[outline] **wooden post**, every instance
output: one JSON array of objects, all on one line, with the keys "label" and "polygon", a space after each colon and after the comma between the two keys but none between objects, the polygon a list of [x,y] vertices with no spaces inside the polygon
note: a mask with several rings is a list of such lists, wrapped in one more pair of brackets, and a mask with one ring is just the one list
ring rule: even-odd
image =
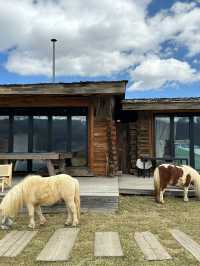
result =
[{"label": "wooden post", "polygon": [[92,102],[89,107],[88,125],[88,166],[91,171],[93,171],[94,157],[94,141],[93,143],[94,135],[94,108]]}]

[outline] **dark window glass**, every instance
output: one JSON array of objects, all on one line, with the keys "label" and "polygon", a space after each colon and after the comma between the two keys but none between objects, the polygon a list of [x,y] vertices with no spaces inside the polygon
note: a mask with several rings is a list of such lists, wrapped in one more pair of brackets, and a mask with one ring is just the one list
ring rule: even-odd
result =
[{"label": "dark window glass", "polygon": [[48,150],[48,116],[34,116],[33,119],[33,152],[47,152]]},{"label": "dark window glass", "polygon": [[[14,116],[13,127],[13,152],[28,152],[28,123],[29,119],[28,116]],[[18,171],[27,171],[27,161],[17,161],[15,165],[15,170]]]},{"label": "dark window glass", "polygon": [[174,120],[174,145],[175,157],[187,158],[189,161],[190,157],[190,148],[189,129],[189,117],[175,117]]},{"label": "dark window glass", "polygon": [[52,119],[52,150],[55,151],[62,152],[66,152],[67,150],[67,117],[65,116],[53,116]]},{"label": "dark window glass", "polygon": [[[33,152],[47,152],[48,150],[48,140],[49,142],[48,135],[48,116],[33,116]],[[40,173],[41,171],[41,174],[46,171],[47,171],[46,162],[43,161],[45,160],[33,160],[32,163],[32,170]]]},{"label": "dark window glass", "polygon": [[170,138],[170,117],[156,117],[155,122],[155,132],[156,150],[156,157],[167,157],[171,155]]},{"label": "dark window glass", "polygon": [[72,162],[72,166],[85,166],[87,163],[87,121],[86,116],[72,116],[72,121],[71,119],[72,127],[72,157],[73,155]]},{"label": "dark window glass", "polygon": [[9,142],[9,116],[0,116],[0,152],[8,152]]},{"label": "dark window glass", "polygon": [[200,170],[200,116],[195,116],[193,122],[194,120],[194,135],[193,133],[194,137],[194,154],[195,168],[199,170]]}]

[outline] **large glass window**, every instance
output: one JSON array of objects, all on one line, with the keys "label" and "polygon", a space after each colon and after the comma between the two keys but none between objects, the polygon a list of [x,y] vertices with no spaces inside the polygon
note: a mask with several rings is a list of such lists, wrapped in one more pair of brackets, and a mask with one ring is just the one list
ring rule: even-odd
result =
[{"label": "large glass window", "polygon": [[165,157],[166,154],[173,158],[183,158],[188,159],[188,163],[193,167],[200,170],[200,115],[195,116],[191,114],[184,115],[180,116],[172,114],[167,115],[157,115],[155,118],[155,148],[157,157]]},{"label": "large glass window", "polygon": [[87,123],[86,116],[72,116],[72,156],[73,154],[72,162],[72,166],[85,166],[87,162]]},{"label": "large glass window", "polygon": [[[13,109],[11,108],[7,110],[0,109],[0,152],[72,152],[72,158],[71,162],[72,166],[87,166],[87,108],[80,108],[72,107],[70,108],[25,108],[27,109],[19,108]],[[31,171],[31,169],[35,171],[46,170],[46,163],[43,161],[35,161],[18,161],[14,170],[21,171],[27,170]],[[70,161],[66,163],[70,166]]]},{"label": "large glass window", "polygon": [[156,117],[155,122],[156,143],[156,156],[159,157],[166,157],[171,155],[170,136],[170,117]]},{"label": "large glass window", "polygon": [[0,116],[0,152],[8,152],[9,148],[9,116]]},{"label": "large glass window", "polygon": [[[19,115],[21,116],[14,116],[13,125],[13,152],[28,152],[28,143],[29,129],[28,131],[29,125],[29,117],[27,116],[23,116]],[[15,170],[18,171],[26,171],[27,169],[27,161],[17,161],[15,165]]]},{"label": "large glass window", "polygon": [[47,152],[48,150],[48,133],[49,135],[48,128],[48,116],[33,116],[33,152]]},{"label": "large glass window", "polygon": [[[33,116],[33,152],[47,152],[48,150],[49,141],[48,136],[49,132],[48,131],[48,116]],[[40,172],[46,171],[46,162],[45,164],[44,160],[34,160],[32,163],[32,167],[33,171],[42,171]]]},{"label": "large glass window", "polygon": [[194,138],[194,158],[195,168],[199,170],[200,168],[200,116],[195,116],[193,122],[194,123],[193,128],[194,129],[193,131],[194,133],[193,132]]},{"label": "large glass window", "polygon": [[52,119],[52,150],[55,151],[62,152],[66,152],[68,149],[68,144],[67,146],[69,136],[68,135],[68,117],[66,116],[53,116]]},{"label": "large glass window", "polygon": [[188,117],[182,116],[184,117],[174,117],[174,153],[175,157],[187,158],[188,159],[188,163],[190,163],[190,147],[189,128],[189,117]]}]

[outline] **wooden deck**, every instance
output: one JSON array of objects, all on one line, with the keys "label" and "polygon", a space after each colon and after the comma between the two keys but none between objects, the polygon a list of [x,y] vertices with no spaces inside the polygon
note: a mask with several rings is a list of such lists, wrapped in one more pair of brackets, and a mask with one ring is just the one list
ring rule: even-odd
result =
[{"label": "wooden deck", "polygon": [[[153,196],[154,194],[154,190],[153,177],[139,177],[131,175],[124,175],[120,177],[119,178],[119,193],[121,194],[136,195]],[[167,195],[178,196],[183,196],[183,189],[176,187],[169,186],[166,190],[165,194]],[[191,189],[189,189],[189,197],[194,196],[194,191],[191,187]]]},{"label": "wooden deck", "polygon": [[[114,212],[118,209],[119,195],[120,194],[148,196],[154,196],[153,178],[147,178],[139,177],[131,175],[122,175],[124,176],[116,177],[78,177],[80,184],[81,208],[82,212],[88,211],[109,212]],[[51,207],[47,206],[43,206],[43,212],[45,213],[62,212],[66,210],[64,204],[59,202]],[[179,188],[174,187],[170,187],[166,190],[166,194],[174,196],[183,196],[183,190]],[[13,177],[13,185],[18,183],[22,178],[17,178]],[[194,192],[191,188],[189,191],[189,197],[194,196]],[[0,192],[0,199],[7,193],[6,189],[4,193]]]},{"label": "wooden deck", "polygon": [[[118,184],[118,177],[78,177],[80,185],[81,208],[82,212],[88,211],[109,212],[115,212],[118,208],[119,191]],[[43,206],[42,208],[44,213],[55,212],[61,212],[65,211],[64,203],[59,202],[51,207],[49,206]],[[19,183],[23,178],[19,177],[13,177],[13,185]],[[0,199],[6,194],[8,190],[3,191],[5,192],[0,192]]]}]

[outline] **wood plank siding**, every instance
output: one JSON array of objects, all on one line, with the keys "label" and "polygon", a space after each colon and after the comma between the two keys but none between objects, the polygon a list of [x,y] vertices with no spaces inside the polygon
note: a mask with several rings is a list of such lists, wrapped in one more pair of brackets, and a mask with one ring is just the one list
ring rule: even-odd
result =
[{"label": "wood plank siding", "polygon": [[128,123],[128,144],[129,148],[128,153],[128,160],[130,163],[129,167],[131,168],[127,170],[131,173],[135,173],[136,162],[137,158],[141,155],[146,155],[153,156],[154,152],[153,130],[153,114],[150,112],[138,112],[137,115],[137,121]]}]

